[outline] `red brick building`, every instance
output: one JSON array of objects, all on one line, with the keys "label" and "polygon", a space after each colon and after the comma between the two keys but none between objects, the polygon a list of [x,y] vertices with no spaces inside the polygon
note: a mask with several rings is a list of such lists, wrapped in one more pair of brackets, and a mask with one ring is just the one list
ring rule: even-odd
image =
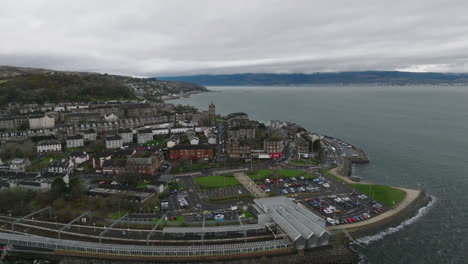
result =
[{"label": "red brick building", "polygon": [[128,159],[127,164],[127,173],[138,174],[142,174],[146,175],[151,176],[156,174],[159,168],[164,161],[162,155],[158,155],[141,153],[137,153],[136,155]]},{"label": "red brick building", "polygon": [[186,159],[209,159],[213,158],[214,154],[214,150],[209,146],[205,145],[177,145],[170,149],[169,155],[171,160]]}]

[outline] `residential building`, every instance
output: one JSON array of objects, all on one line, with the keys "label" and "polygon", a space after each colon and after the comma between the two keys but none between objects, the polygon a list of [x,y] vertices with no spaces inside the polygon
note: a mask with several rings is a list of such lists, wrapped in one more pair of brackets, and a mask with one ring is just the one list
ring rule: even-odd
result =
[{"label": "residential building", "polygon": [[61,151],[62,150],[62,146],[60,142],[57,140],[52,139],[50,140],[46,140],[40,141],[37,145],[37,151],[38,153],[49,152]]},{"label": "residential building", "polygon": [[89,160],[89,155],[84,151],[75,151],[70,154],[70,158],[73,162],[74,164],[78,165],[85,162]]},{"label": "residential building", "polygon": [[28,167],[31,166],[31,162],[27,159],[20,158],[16,158],[16,159],[11,160],[10,165],[10,170],[15,171],[25,172]]},{"label": "residential building", "polygon": [[181,159],[209,159],[213,158],[214,154],[214,149],[207,145],[176,145],[171,148],[169,152],[170,159],[174,160]]},{"label": "residential building", "polygon": [[246,158],[250,158],[251,156],[251,146],[247,144],[232,143],[228,143],[227,145],[226,143],[226,153],[227,157],[233,159]]},{"label": "residential building", "polygon": [[68,136],[66,139],[66,147],[69,148],[74,148],[83,147],[84,145],[84,140],[82,135],[75,135],[71,136]]},{"label": "residential building", "polygon": [[120,137],[121,137],[124,144],[128,143],[132,143],[133,141],[133,132],[130,128],[126,128],[124,129],[118,129],[117,131]]},{"label": "residential building", "polygon": [[33,172],[22,172],[6,170],[0,170],[0,189],[18,188],[31,190],[36,191],[46,191],[50,190],[53,180],[57,177],[62,177],[65,181],[68,177],[67,174],[61,173],[53,173],[45,172],[47,173]]},{"label": "residential building", "polygon": [[73,170],[74,166],[74,164],[72,160],[70,159],[63,159],[61,160],[51,160],[48,167],[48,172],[55,173],[64,173],[68,174],[69,173]]},{"label": "residential building", "polygon": [[44,114],[36,114],[34,115],[30,115],[28,120],[29,122],[29,128],[32,129],[52,128],[55,127],[55,120],[54,118]]},{"label": "residential building", "polygon": [[106,151],[104,152],[100,152],[92,155],[91,160],[92,167],[97,170],[103,169],[102,168],[104,161],[109,160],[112,158],[112,154],[110,152]]},{"label": "residential building", "polygon": [[148,128],[143,128],[145,129],[141,129],[137,130],[137,141],[139,144],[143,144],[148,142],[152,140],[153,140],[153,134],[152,129]]},{"label": "residential building", "polygon": [[253,127],[234,127],[227,131],[229,141],[233,141],[234,140],[238,141],[239,140],[250,139],[254,139],[256,134],[255,131],[256,129]]},{"label": "residential building", "polygon": [[61,120],[62,120],[67,124],[74,124],[85,123],[98,122],[102,120],[103,119],[100,113],[90,112],[74,112],[70,113],[61,113]]},{"label": "residential building", "polygon": [[21,115],[17,116],[0,118],[0,129],[3,130],[16,130],[20,128],[21,126],[26,125],[27,125],[28,121],[27,117],[23,115]]},{"label": "residential building", "polygon": [[132,174],[142,174],[150,176],[155,175],[161,165],[164,161],[164,160],[162,155],[157,155],[149,153],[137,153],[128,159],[127,164],[127,173]]},{"label": "residential building", "polygon": [[0,129],[3,130],[13,130],[17,128],[14,121],[14,118],[10,117],[3,117],[1,118],[0,119]]},{"label": "residential building", "polygon": [[149,116],[153,116],[157,114],[158,114],[158,109],[155,107],[149,104],[133,104],[131,105],[127,105],[124,107],[126,116],[131,118],[135,118]]},{"label": "residential building", "polygon": [[269,154],[276,153],[282,153],[284,150],[284,142],[282,138],[280,137],[271,137],[269,138],[264,140],[264,148],[265,152]]},{"label": "residential building", "polygon": [[83,132],[83,139],[86,141],[95,141],[97,137],[97,133],[95,129],[88,129]]},{"label": "residential building", "polygon": [[113,159],[109,159],[104,161],[102,167],[102,172],[103,174],[114,175],[120,175],[125,173],[126,172],[126,168],[127,160],[122,160],[118,159],[118,160]]},{"label": "residential building", "polygon": [[301,156],[305,154],[309,154],[311,151],[310,152],[310,147],[311,147],[308,141],[305,139],[301,137],[297,138],[296,137],[295,143],[298,156]]},{"label": "residential building", "polygon": [[108,135],[106,138],[106,148],[109,149],[116,148],[120,148],[123,146],[123,142],[122,138],[118,135]]}]

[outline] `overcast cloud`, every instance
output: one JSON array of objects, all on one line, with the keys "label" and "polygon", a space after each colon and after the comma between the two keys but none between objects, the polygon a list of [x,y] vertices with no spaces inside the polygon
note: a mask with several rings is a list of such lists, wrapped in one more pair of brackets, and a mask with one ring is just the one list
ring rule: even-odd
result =
[{"label": "overcast cloud", "polygon": [[92,71],[139,76],[158,76],[258,72],[287,73],[297,72],[306,73],[325,71],[385,70],[468,72],[468,1],[403,0],[315,1],[272,0],[264,1],[251,0],[175,1],[115,1],[75,1],[61,0],[47,1],[33,0],[29,1],[7,0],[0,3],[0,65],[38,67],[62,70]]}]

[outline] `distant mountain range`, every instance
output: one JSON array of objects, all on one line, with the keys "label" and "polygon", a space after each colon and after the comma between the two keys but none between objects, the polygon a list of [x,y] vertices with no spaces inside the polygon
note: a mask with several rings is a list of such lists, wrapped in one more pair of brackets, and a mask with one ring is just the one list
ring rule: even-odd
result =
[{"label": "distant mountain range", "polygon": [[437,84],[468,84],[468,73],[421,73],[393,71],[360,71],[356,72],[344,72],[324,73],[302,74],[276,74],[252,73],[240,74],[218,75],[201,75],[168,77],[158,77],[159,80],[190,82],[201,85],[212,86],[227,86],[231,85],[235,86],[248,85],[297,85],[318,84],[322,85],[331,84],[372,84],[395,85]]}]

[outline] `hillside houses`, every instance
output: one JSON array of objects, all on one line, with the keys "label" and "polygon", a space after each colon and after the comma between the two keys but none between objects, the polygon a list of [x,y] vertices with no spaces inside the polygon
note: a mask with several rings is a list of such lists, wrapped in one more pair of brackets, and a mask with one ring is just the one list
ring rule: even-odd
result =
[{"label": "hillside houses", "polygon": [[83,138],[86,141],[95,141],[97,137],[97,133],[95,129],[88,129],[82,132]]},{"label": "hillside houses", "polygon": [[62,145],[58,140],[50,139],[52,140],[48,140],[40,141],[37,145],[37,151],[38,153],[49,152],[54,152],[61,151],[62,149]]},{"label": "hillside houses", "polygon": [[107,149],[111,149],[120,148],[123,146],[123,142],[122,137],[121,137],[118,135],[108,135],[107,137],[106,135],[105,144]]},{"label": "hillside houses", "polygon": [[9,168],[13,171],[25,172],[27,168],[31,166],[31,161],[30,163],[29,159],[20,158],[16,158],[16,159],[11,160]]},{"label": "hillside houses", "polygon": [[133,131],[129,128],[121,128],[123,129],[118,129],[117,132],[118,134],[122,139],[123,144],[132,143],[133,141]]},{"label": "hillside houses", "polygon": [[66,139],[66,147],[69,148],[76,148],[83,147],[84,145],[84,140],[82,135],[75,135],[71,136],[68,136]]},{"label": "hillside houses", "polygon": [[28,119],[29,123],[29,128],[32,129],[51,128],[55,127],[55,120],[54,118],[44,114],[36,114],[34,115],[30,115]]},{"label": "hillside houses", "polygon": [[148,128],[143,128],[145,129],[141,129],[137,130],[137,143],[139,144],[143,144],[153,140],[153,134],[152,129]]}]

